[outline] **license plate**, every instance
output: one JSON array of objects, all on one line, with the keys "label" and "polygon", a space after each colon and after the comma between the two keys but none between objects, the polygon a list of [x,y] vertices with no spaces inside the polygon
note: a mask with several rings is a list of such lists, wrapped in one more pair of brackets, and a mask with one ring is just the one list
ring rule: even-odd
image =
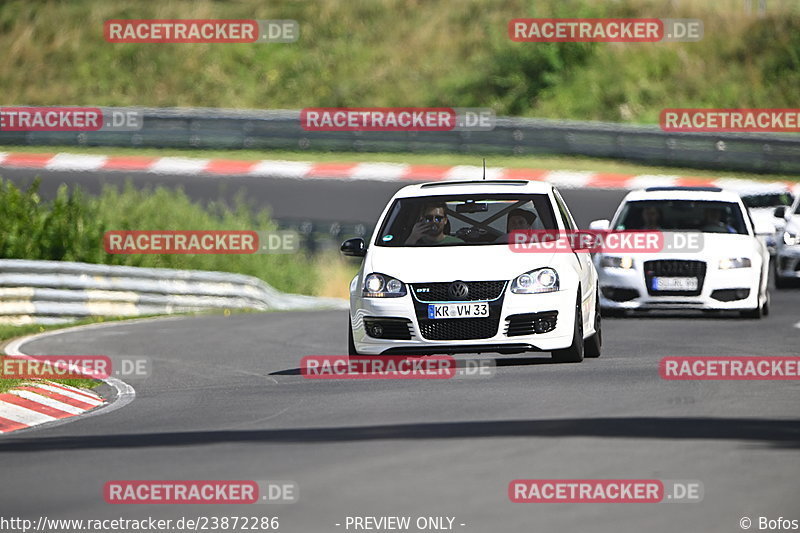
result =
[{"label": "license plate", "polygon": [[459,303],[428,304],[428,319],[434,319],[461,318],[484,318],[489,316],[489,311],[488,302],[463,302]]},{"label": "license plate", "polygon": [[659,291],[696,291],[698,288],[698,279],[693,277],[653,277],[651,283],[652,290]]}]

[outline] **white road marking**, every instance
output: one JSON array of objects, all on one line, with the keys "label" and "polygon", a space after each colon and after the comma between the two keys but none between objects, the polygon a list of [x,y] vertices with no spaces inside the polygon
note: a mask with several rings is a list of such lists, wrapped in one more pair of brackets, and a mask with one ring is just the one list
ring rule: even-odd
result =
[{"label": "white road marking", "polygon": [[107,160],[107,156],[101,155],[82,155],[66,153],[59,153],[49,160],[45,167],[47,170],[67,170],[88,171],[101,169]]},{"label": "white road marking", "polygon": [[65,403],[60,402],[54,399],[40,395],[31,391],[23,390],[12,390],[8,392],[13,395],[63,411],[67,412],[74,415],[84,414],[85,410]]},{"label": "white road marking", "polygon": [[28,425],[28,426],[40,424],[57,420],[55,417],[47,415],[19,406],[2,401],[0,401],[0,416],[18,423]]},{"label": "white road marking", "polygon": [[152,164],[148,170],[150,172],[162,174],[202,174],[210,161],[206,159],[198,159],[174,157],[162,157]]},{"label": "white road marking", "polygon": [[311,170],[313,166],[312,163],[305,162],[261,160],[247,174],[253,176],[276,177],[299,178],[304,178]]},{"label": "white road marking", "polygon": [[36,388],[40,388],[49,391],[92,405],[97,406],[105,402],[99,399],[92,398],[84,394],[80,394],[57,387],[42,383],[34,385]]}]

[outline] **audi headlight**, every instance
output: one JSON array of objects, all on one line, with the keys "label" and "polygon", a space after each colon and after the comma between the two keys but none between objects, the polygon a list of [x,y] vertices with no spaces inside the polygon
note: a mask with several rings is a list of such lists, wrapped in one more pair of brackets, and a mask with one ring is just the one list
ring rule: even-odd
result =
[{"label": "audi headlight", "polygon": [[609,256],[603,256],[600,261],[601,267],[606,268],[612,268],[631,269],[634,265],[632,257],[628,256],[619,257]]},{"label": "audi headlight", "polygon": [[559,280],[557,272],[551,268],[541,268],[523,274],[514,279],[511,285],[511,292],[518,294],[527,294],[553,292],[559,290]]},{"label": "audi headlight", "polygon": [[374,297],[378,298],[395,297],[401,297],[406,295],[406,288],[404,283],[392,277],[377,273],[372,273],[366,277],[362,294],[363,297]]},{"label": "audi headlight", "polygon": [[786,230],[783,235],[783,241],[787,246],[791,246],[795,245],[800,244],[800,235],[792,233]]},{"label": "audi headlight", "polygon": [[743,268],[747,268],[751,267],[751,260],[748,258],[738,257],[740,258],[728,258],[720,260],[719,265],[719,269],[723,270],[730,269]]}]

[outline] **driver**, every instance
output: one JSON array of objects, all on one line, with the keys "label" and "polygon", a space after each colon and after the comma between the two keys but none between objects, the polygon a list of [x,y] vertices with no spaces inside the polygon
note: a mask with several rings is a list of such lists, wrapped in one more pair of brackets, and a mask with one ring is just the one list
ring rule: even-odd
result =
[{"label": "driver", "polygon": [[714,206],[704,208],[704,220],[702,228],[702,232],[725,233],[736,233],[735,229],[724,221],[723,222],[724,213],[724,209]]},{"label": "driver", "polygon": [[456,243],[462,243],[461,240],[453,236],[445,234],[445,229],[448,223],[448,219],[446,213],[445,204],[441,203],[429,204],[424,206],[409,236],[404,243],[407,245],[434,245]]}]

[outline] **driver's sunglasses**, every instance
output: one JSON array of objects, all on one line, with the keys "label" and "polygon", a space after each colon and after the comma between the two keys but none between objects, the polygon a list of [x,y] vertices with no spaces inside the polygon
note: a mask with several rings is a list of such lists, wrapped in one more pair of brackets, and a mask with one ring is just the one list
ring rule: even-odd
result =
[{"label": "driver's sunglasses", "polygon": [[421,220],[427,223],[435,222],[437,223],[441,223],[446,217],[442,215],[427,215],[423,217],[421,217]]}]

